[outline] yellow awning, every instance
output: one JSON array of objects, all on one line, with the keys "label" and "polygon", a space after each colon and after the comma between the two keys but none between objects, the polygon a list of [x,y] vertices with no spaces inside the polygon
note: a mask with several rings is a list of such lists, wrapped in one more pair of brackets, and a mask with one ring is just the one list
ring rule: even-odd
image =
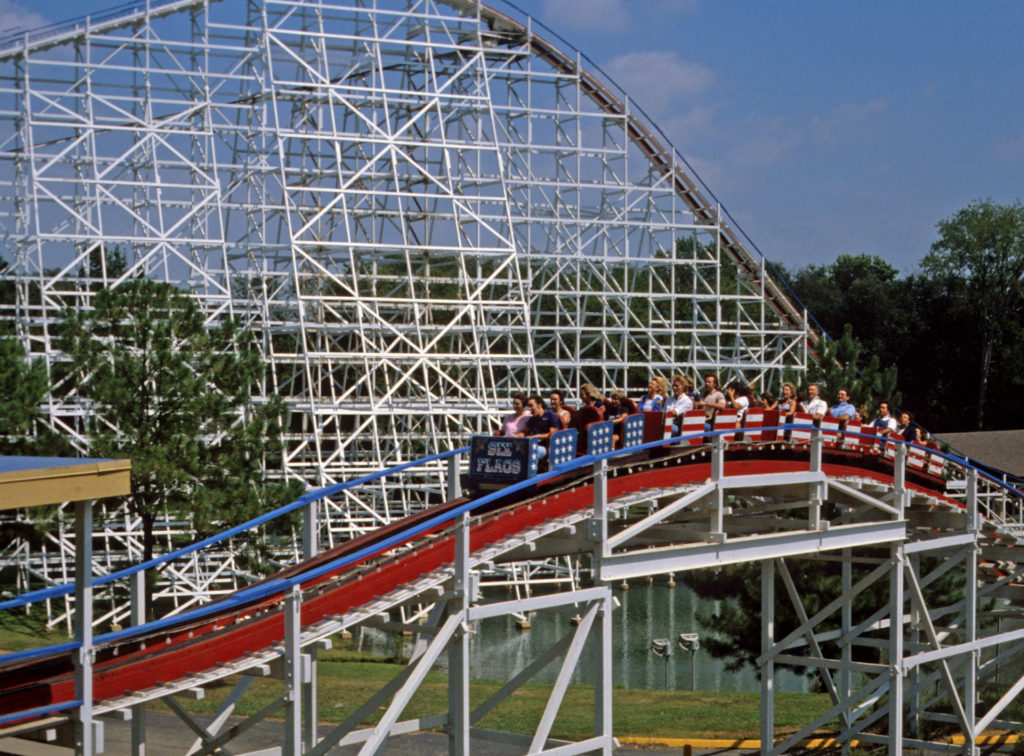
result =
[{"label": "yellow awning", "polygon": [[132,461],[126,460],[0,456],[0,510],[46,505],[64,502],[124,495],[131,492],[130,470]]}]

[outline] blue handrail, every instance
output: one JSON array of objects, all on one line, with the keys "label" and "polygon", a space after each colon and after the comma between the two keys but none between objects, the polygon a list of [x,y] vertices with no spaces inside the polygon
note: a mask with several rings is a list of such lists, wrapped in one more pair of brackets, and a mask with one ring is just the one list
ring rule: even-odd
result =
[{"label": "blue handrail", "polygon": [[[208,547],[251,529],[262,525],[282,515],[287,514],[312,502],[414,467],[445,459],[470,450],[468,446],[433,455],[417,460],[404,463],[348,481],[331,485],[308,492],[292,502],[283,506],[177,550],[106,575],[93,578],[90,585],[101,586],[177,559]],[[68,595],[74,591],[74,581],[23,594],[17,598],[0,602],[0,610],[15,608],[42,600]]]},{"label": "blue handrail", "polygon": [[[731,435],[743,430],[730,428],[695,433],[646,443],[595,455],[584,455],[553,469],[468,502],[404,529],[382,540],[295,576],[268,581],[234,593],[227,599],[159,620],[95,636],[95,643],[114,642],[149,633],[220,612],[227,606],[241,605],[280,594],[291,587],[299,586],[405,542],[435,527],[451,522],[463,514],[505,497],[575,470],[593,465],[597,461],[667,446],[689,444],[691,439]],[[254,527],[279,514],[283,514],[312,501],[420,464],[424,464],[468,451],[469,446],[435,455],[380,471],[349,482],[337,484],[308,493],[293,503],[179,551],[150,562],[163,562],[182,552],[192,553],[201,543],[215,542],[236,533],[245,526]],[[1024,493],[958,457],[927,448],[928,453],[937,455],[964,468],[976,470],[980,476],[1020,497],[1024,497]],[[63,649],[63,646],[50,646],[28,652],[20,652],[0,657],[2,663]],[[787,424],[779,426],[759,428],[761,432],[801,429],[821,432],[818,428]],[[104,582],[145,569],[145,565],[138,565],[95,580]],[[837,429],[836,434],[879,440],[878,436]],[[900,439],[889,438],[894,443],[926,449],[917,444]],[[10,601],[0,605],[24,605]],[[24,596],[37,595],[46,591],[38,591]]]}]

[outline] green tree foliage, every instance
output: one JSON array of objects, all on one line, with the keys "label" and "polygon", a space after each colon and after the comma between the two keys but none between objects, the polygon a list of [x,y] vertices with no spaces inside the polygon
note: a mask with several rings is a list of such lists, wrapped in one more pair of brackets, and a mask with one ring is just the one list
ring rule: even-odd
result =
[{"label": "green tree foliage", "polygon": [[[761,566],[758,561],[684,573],[683,581],[702,598],[716,600],[716,607],[708,613],[698,614],[697,619],[707,632],[700,640],[712,656],[726,660],[726,668],[734,672],[747,663],[755,667],[761,652]],[[842,594],[841,566],[838,562],[815,559],[789,558],[785,562],[806,616],[811,618]],[[800,626],[799,616],[779,570],[775,571],[775,638],[779,641]],[[925,588],[925,601],[931,607],[945,607],[963,599],[964,575],[950,571]],[[854,625],[863,621],[888,601],[889,591],[888,580],[882,579],[852,597],[851,606]],[[816,632],[839,629],[841,616],[838,609],[814,628]],[[855,661],[879,662],[877,649],[854,647]],[[855,584],[869,573],[874,565],[855,564],[851,571],[851,584]],[[838,657],[839,649],[835,641],[823,641],[826,656]],[[921,568],[924,574],[936,568],[938,560],[922,559]],[[885,559],[888,552],[879,551],[878,559]]]},{"label": "green tree foliage", "polygon": [[900,340],[900,323],[894,323],[894,315],[901,309],[904,284],[898,277],[898,271],[879,256],[840,254],[832,263],[821,266],[811,265],[791,273],[786,272],[784,266],[777,266],[788,280],[791,287],[813,318],[831,335],[841,334],[846,324],[850,324],[855,335],[868,355],[878,355],[883,362],[893,362],[891,348],[895,340]]},{"label": "green tree foliage", "polygon": [[1012,205],[998,205],[989,200],[973,202],[938,224],[939,237],[922,262],[922,271],[937,290],[948,296],[954,312],[968,318],[977,336],[976,354],[973,361],[977,368],[976,429],[984,429],[989,380],[997,349],[1006,343],[1008,336],[1018,337],[1020,315],[1024,310],[1024,206],[1019,202]]},{"label": "green tree foliage", "polygon": [[281,452],[280,431],[283,403],[277,398],[260,407],[252,401],[263,372],[262,359],[250,332],[240,330],[230,320],[208,329],[194,301],[169,284],[139,278],[97,293],[89,313],[66,312],[61,344],[75,368],[74,384],[80,397],[91,405],[90,455],[132,459],[132,494],[127,498],[130,511],[142,520],[146,560],[153,556],[155,520],[165,511],[190,515],[201,535],[241,521],[294,498],[297,484],[271,484],[264,480],[264,459],[273,469]]},{"label": "green tree foliage", "polygon": [[[60,456],[70,454],[70,443],[50,427],[42,410],[49,386],[45,365],[37,360],[30,360],[23,345],[15,335],[14,322],[9,313],[9,307],[15,303],[15,291],[12,281],[5,279],[0,281],[0,340],[0,455]],[[7,270],[7,263],[0,259],[0,276]]]},{"label": "green tree foliage", "polygon": [[897,365],[882,367],[878,355],[872,355],[865,362],[862,358],[865,351],[861,343],[853,334],[853,326],[847,322],[840,337],[823,341],[819,351],[819,359],[809,367],[807,381],[821,383],[823,395],[830,404],[834,402],[836,392],[843,387],[848,391],[851,402],[858,407],[866,405],[869,417],[873,417],[880,401],[888,401],[899,406],[903,397],[897,389]]},{"label": "green tree foliage", "polygon": [[12,335],[2,333],[0,328],[0,455],[62,456],[71,453],[70,445],[66,439],[55,432],[46,421],[45,415],[41,408],[45,400],[49,385],[44,364],[37,360],[29,360],[20,341]]}]

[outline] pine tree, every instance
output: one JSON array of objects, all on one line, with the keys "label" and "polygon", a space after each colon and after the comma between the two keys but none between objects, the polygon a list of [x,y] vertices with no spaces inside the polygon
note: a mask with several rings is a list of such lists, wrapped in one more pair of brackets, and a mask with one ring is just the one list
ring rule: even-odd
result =
[{"label": "pine tree", "polygon": [[0,455],[59,456],[70,452],[69,443],[51,429],[41,408],[47,393],[48,383],[45,368],[41,362],[27,359],[24,347],[16,337],[8,335],[0,335]]},{"label": "pine tree", "polygon": [[163,512],[189,516],[200,534],[211,533],[293,499],[299,484],[271,484],[264,479],[265,464],[273,465],[281,452],[281,420],[284,404],[276,398],[260,406],[255,402],[264,364],[251,332],[240,330],[231,320],[209,328],[194,301],[169,284],[138,278],[98,292],[88,313],[66,312],[61,343],[75,370],[72,381],[79,396],[90,405],[90,455],[132,459],[132,494],[126,498],[130,512],[142,520],[145,560],[154,556],[154,525]]},{"label": "pine tree", "polygon": [[878,355],[872,356],[865,365],[860,363],[863,350],[860,342],[853,334],[851,324],[846,324],[840,337],[836,339],[824,339],[821,343],[818,359],[809,366],[807,380],[821,384],[822,395],[831,403],[839,389],[846,388],[855,406],[867,405],[869,416],[874,416],[881,401],[889,401],[894,407],[900,405],[901,395],[897,390],[897,368],[893,364],[882,369]]}]

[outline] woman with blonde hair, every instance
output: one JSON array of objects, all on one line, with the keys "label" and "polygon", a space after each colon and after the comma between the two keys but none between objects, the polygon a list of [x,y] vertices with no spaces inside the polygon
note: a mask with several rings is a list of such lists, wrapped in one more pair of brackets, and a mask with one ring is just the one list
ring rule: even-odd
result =
[{"label": "woman with blonde hair", "polygon": [[604,412],[604,404],[602,394],[591,384],[585,383],[580,386],[579,393],[583,407],[594,407],[603,418]]},{"label": "woman with blonde hair", "polygon": [[791,418],[795,415],[799,408],[799,404],[796,386],[791,382],[784,382],[782,386],[782,394],[777,407],[784,422],[786,418]]},{"label": "woman with blonde hair", "polygon": [[647,391],[639,401],[638,406],[640,411],[658,411],[663,408],[668,392],[668,382],[664,377],[655,375],[651,377],[648,384]]},{"label": "woman with blonde hair", "polygon": [[679,374],[673,375],[672,386],[673,395],[666,400],[665,405],[666,412],[672,412],[674,416],[672,421],[673,435],[680,435],[682,428],[682,419],[686,412],[694,408],[694,401],[691,393],[693,386],[693,381],[691,377]]}]

